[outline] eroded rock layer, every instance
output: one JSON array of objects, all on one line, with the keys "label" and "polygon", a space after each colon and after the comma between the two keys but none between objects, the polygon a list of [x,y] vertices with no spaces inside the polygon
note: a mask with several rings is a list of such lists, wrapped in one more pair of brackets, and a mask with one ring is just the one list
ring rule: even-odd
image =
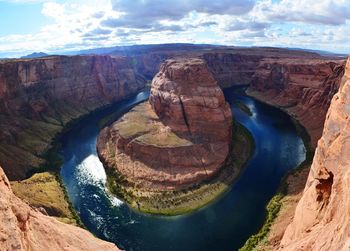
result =
[{"label": "eroded rock layer", "polygon": [[311,169],[303,195],[296,209],[293,221],[288,227],[284,235],[280,245],[281,250],[350,250],[350,185],[350,60],[348,60],[343,78],[342,79],[339,91],[333,98],[329,109],[327,115],[322,137],[319,141]]},{"label": "eroded rock layer", "polygon": [[279,106],[285,110],[293,117],[299,121],[307,130],[311,137],[311,144],[314,149],[320,136],[321,137],[323,126],[327,111],[333,96],[338,90],[342,75],[343,77],[345,61],[341,60],[300,59],[266,59],[261,62],[252,77],[251,85],[248,91],[249,94],[273,105]]},{"label": "eroded rock layer", "polygon": [[149,101],[136,107],[111,126],[103,130],[99,137],[97,147],[100,156],[106,166],[114,168],[131,183],[147,190],[167,190],[182,189],[200,183],[216,174],[224,163],[229,151],[232,128],[232,117],[230,107],[225,101],[223,93],[212,76],[203,60],[193,58],[185,59],[167,60],[162,66],[160,71],[153,80]]},{"label": "eroded rock layer", "polygon": [[100,56],[55,56],[46,58],[0,61],[0,162],[10,179],[23,179],[42,163],[41,154],[49,148],[51,141],[57,133],[61,131],[67,123],[89,112],[108,104],[122,99],[135,93],[144,86],[144,82],[134,71],[128,59],[120,57]]},{"label": "eroded rock layer", "polygon": [[298,50],[275,48],[266,48],[216,47],[189,47],[177,45],[160,46],[162,45],[134,52],[130,51],[126,54],[135,60],[137,70],[146,76],[151,77],[158,72],[159,66],[164,59],[181,56],[199,57],[205,60],[215,79],[222,88],[241,84],[251,85],[250,94],[264,101],[283,108],[293,117],[301,122],[311,136],[311,146],[315,149],[317,141],[321,136],[326,113],[333,95],[337,92],[343,71],[345,60],[335,56],[322,56],[316,53]]},{"label": "eroded rock layer", "polygon": [[180,59],[178,60],[167,60],[162,66],[159,73],[153,79],[151,92],[149,101],[153,109],[159,118],[176,133],[183,136],[196,139],[200,141],[229,141],[231,133],[231,111],[229,106],[226,102],[222,91],[217,84],[208,68],[203,60],[199,59]]},{"label": "eroded rock layer", "polygon": [[31,250],[35,251],[44,250],[89,250],[93,251],[100,250],[119,250],[115,245],[98,239],[87,231],[80,228],[62,223],[51,217],[43,215],[42,213],[32,208],[15,196],[12,192],[10,184],[1,167],[0,168],[0,249],[6,251],[10,251],[14,250],[23,251]]},{"label": "eroded rock layer", "polygon": [[251,85],[250,94],[266,102],[282,107],[293,117],[301,122],[311,136],[311,145],[315,149],[317,141],[321,136],[325,116],[332,97],[338,89],[344,66],[345,58],[334,55],[323,56],[317,53],[307,51],[267,47],[256,47],[252,48],[221,46],[192,46],[176,44],[178,45],[164,45],[146,46],[139,50],[119,51],[112,52],[118,55],[127,55],[135,61],[137,71],[151,79],[158,71],[160,64],[167,59],[180,56],[199,57],[205,60],[215,79],[222,88],[238,85]]}]

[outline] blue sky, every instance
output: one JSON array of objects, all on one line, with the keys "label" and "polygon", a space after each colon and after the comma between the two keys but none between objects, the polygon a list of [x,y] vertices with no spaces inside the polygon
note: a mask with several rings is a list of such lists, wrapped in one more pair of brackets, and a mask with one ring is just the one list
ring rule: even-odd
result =
[{"label": "blue sky", "polygon": [[0,11],[1,9],[0,24],[1,27],[0,32],[0,36],[8,35],[16,33],[23,34],[30,32],[39,32],[41,26],[49,24],[50,20],[46,17],[41,14],[42,4],[39,3],[35,4],[12,4],[14,3],[0,1]]},{"label": "blue sky", "polygon": [[120,45],[178,42],[224,44],[229,45],[293,47],[326,50],[335,52],[350,53],[350,45],[348,37],[350,33],[350,0],[318,0],[316,5],[314,0],[164,0],[73,0],[69,1],[57,0],[0,0],[0,57],[15,57],[38,51],[53,53],[92,48]]}]

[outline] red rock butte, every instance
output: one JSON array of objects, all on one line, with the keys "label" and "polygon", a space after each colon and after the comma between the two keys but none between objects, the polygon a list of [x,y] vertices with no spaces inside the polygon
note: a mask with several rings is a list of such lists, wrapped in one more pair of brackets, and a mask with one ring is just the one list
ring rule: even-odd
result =
[{"label": "red rock butte", "polygon": [[165,61],[162,65],[159,72],[153,79],[149,101],[138,105],[109,127],[103,129],[99,137],[97,147],[100,158],[108,168],[115,168],[118,174],[126,178],[128,182],[140,188],[159,191],[183,189],[200,183],[211,178],[221,169],[229,152],[232,133],[232,116],[230,108],[224,97],[223,92],[217,84],[204,61],[196,58],[179,58]]}]

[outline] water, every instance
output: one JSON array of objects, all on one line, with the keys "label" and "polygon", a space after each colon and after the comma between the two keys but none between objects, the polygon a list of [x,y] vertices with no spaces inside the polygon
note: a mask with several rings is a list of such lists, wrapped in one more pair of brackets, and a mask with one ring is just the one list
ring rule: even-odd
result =
[{"label": "water", "polygon": [[[70,199],[86,227],[100,238],[116,243],[118,247],[127,250],[180,250],[184,251],[211,250],[236,250],[241,247],[247,238],[258,230],[264,219],[266,204],[276,191],[283,175],[289,170],[295,167],[305,159],[305,148],[288,115],[274,108],[270,107],[242,94],[239,94],[233,88],[225,90],[225,95],[232,108],[235,118],[249,129],[255,139],[256,147],[255,153],[240,176],[227,193],[210,205],[190,215],[167,217],[144,215],[130,210],[127,205],[108,193],[105,188],[106,176],[102,165],[97,156],[96,149],[96,140],[99,130],[96,122],[110,113],[117,112],[119,117],[137,103],[148,98],[149,93],[145,92],[89,117],[81,122],[72,130],[64,136],[62,152],[64,159],[61,175],[68,192]],[[234,103],[236,98],[248,106],[254,114],[250,117],[238,109]]]}]

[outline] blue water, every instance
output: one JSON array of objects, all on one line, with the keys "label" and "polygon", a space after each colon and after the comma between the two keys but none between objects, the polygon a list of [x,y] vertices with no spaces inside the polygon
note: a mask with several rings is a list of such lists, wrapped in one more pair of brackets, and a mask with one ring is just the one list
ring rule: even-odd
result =
[{"label": "blue water", "polygon": [[[257,231],[262,224],[265,214],[264,208],[277,189],[281,179],[286,172],[295,167],[305,159],[305,148],[289,116],[282,112],[235,91],[231,88],[225,90],[225,96],[231,106],[235,119],[249,129],[255,139],[256,149],[253,156],[240,176],[227,193],[210,205],[189,215],[170,217],[153,216],[141,214],[130,210],[126,204],[107,192],[105,187],[106,175],[103,167],[97,156],[96,149],[96,141],[99,131],[97,123],[100,119],[111,113],[117,113],[116,119],[140,101],[147,99],[149,92],[143,92],[132,98],[114,105],[83,120],[72,130],[65,135],[62,141],[62,153],[64,157],[64,164],[61,170],[61,175],[68,192],[70,199],[86,227],[98,237],[116,243],[118,247],[127,250],[179,250],[183,251],[212,250],[236,250],[243,245],[246,239]],[[253,116],[249,116],[237,108],[233,101],[237,99],[246,104],[253,111]]]}]

